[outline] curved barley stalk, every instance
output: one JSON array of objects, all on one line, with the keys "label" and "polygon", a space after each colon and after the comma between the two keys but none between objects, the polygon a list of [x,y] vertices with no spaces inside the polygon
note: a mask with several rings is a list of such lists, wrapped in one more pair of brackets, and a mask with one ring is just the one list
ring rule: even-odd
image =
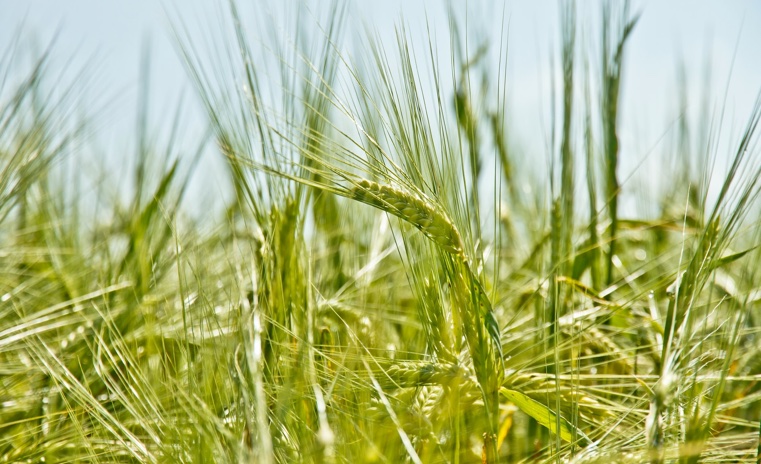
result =
[{"label": "curved barley stalk", "polygon": [[[494,314],[492,305],[478,278],[474,273],[464,252],[462,238],[449,216],[441,209],[435,208],[433,204],[414,194],[388,185],[383,185],[362,178],[348,192],[350,198],[375,207],[395,216],[411,224],[454,258],[450,264],[449,275],[453,289],[453,301],[460,320],[471,355],[475,372],[489,418],[490,432],[485,435],[484,445],[490,455],[496,455],[496,448],[493,443],[498,428],[499,406],[499,391],[504,371],[499,326]],[[416,371],[412,377],[419,380],[419,375]]]}]

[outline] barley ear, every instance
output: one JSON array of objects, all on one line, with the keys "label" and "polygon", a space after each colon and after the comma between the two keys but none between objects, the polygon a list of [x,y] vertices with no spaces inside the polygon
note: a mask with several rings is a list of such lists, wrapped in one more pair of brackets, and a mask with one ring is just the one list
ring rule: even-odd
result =
[{"label": "barley ear", "polygon": [[387,185],[383,185],[362,178],[349,192],[348,197],[355,200],[375,207],[400,218],[419,229],[423,234],[444,250],[456,256],[463,257],[463,249],[461,236],[446,213],[436,208],[429,202],[412,193]]}]

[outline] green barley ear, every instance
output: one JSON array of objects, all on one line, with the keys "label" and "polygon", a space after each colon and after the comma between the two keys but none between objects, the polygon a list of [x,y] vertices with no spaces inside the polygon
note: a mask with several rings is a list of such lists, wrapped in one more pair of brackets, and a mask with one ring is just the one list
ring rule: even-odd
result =
[{"label": "green barley ear", "polygon": [[362,178],[348,193],[350,198],[375,207],[400,218],[414,226],[445,251],[460,257],[464,257],[461,236],[446,213],[436,208],[429,202],[409,192],[387,185],[383,185]]},{"label": "green barley ear", "polygon": [[452,364],[444,362],[440,363],[434,363],[414,361],[396,361],[382,368],[382,375],[378,375],[379,379],[385,383],[381,384],[385,387],[398,388],[419,388],[425,386],[434,385],[449,386],[453,381],[466,382],[466,370],[461,366],[457,364]]}]

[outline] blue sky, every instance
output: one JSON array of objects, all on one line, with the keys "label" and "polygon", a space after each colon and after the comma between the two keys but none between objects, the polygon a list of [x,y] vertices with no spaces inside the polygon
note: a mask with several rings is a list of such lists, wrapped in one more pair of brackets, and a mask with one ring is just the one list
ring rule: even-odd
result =
[{"label": "blue sky", "polygon": [[[197,131],[204,121],[171,35],[171,24],[186,23],[192,34],[202,36],[220,26],[217,18],[226,1],[190,0],[167,2],[156,0],[133,0],[126,2],[95,0],[0,0],[0,49],[4,50],[18,32],[25,52],[43,49],[57,33],[52,50],[54,70],[70,64],[73,70],[85,65],[97,74],[89,93],[94,107],[105,108],[98,113],[99,141],[104,151],[115,154],[133,139],[141,53],[145,44],[150,44],[152,120],[159,126],[173,115],[181,95],[185,97],[187,123]],[[740,130],[761,87],[761,1],[678,0],[660,1],[634,1],[632,10],[643,14],[630,42],[623,93],[622,144],[634,153],[643,154],[653,151],[677,115],[677,64],[682,60],[691,79],[691,95],[700,96],[706,56],[710,55],[713,83],[711,90],[717,103],[726,105],[728,131]],[[531,152],[545,150],[547,107],[550,84],[549,63],[559,41],[557,1],[541,0],[508,2],[504,8],[509,31],[508,62],[510,121],[521,145]],[[349,26],[361,32],[361,23],[377,29],[389,48],[393,43],[393,26],[403,16],[413,36],[424,37],[426,18],[438,31],[446,28],[446,1],[375,1],[355,0],[349,2]],[[504,12],[501,2],[473,2],[468,10],[473,22],[493,31],[492,38],[498,40]],[[263,16],[268,9],[274,18],[283,18],[305,3],[308,9],[319,11],[329,3],[315,1],[253,2],[257,5],[245,14]],[[600,2],[581,1],[579,10],[585,41],[595,36]],[[697,103],[689,111],[697,111]]]}]

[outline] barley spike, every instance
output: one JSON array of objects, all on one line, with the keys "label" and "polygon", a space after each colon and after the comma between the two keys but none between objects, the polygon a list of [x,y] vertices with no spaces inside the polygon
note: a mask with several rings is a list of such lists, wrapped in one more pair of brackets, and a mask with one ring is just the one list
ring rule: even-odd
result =
[{"label": "barley spike", "polygon": [[349,190],[349,198],[368,204],[400,218],[416,227],[425,235],[444,250],[455,255],[462,256],[463,250],[461,237],[448,216],[442,211],[436,209],[432,204],[409,192],[387,185],[381,185],[363,178],[354,187]]}]

